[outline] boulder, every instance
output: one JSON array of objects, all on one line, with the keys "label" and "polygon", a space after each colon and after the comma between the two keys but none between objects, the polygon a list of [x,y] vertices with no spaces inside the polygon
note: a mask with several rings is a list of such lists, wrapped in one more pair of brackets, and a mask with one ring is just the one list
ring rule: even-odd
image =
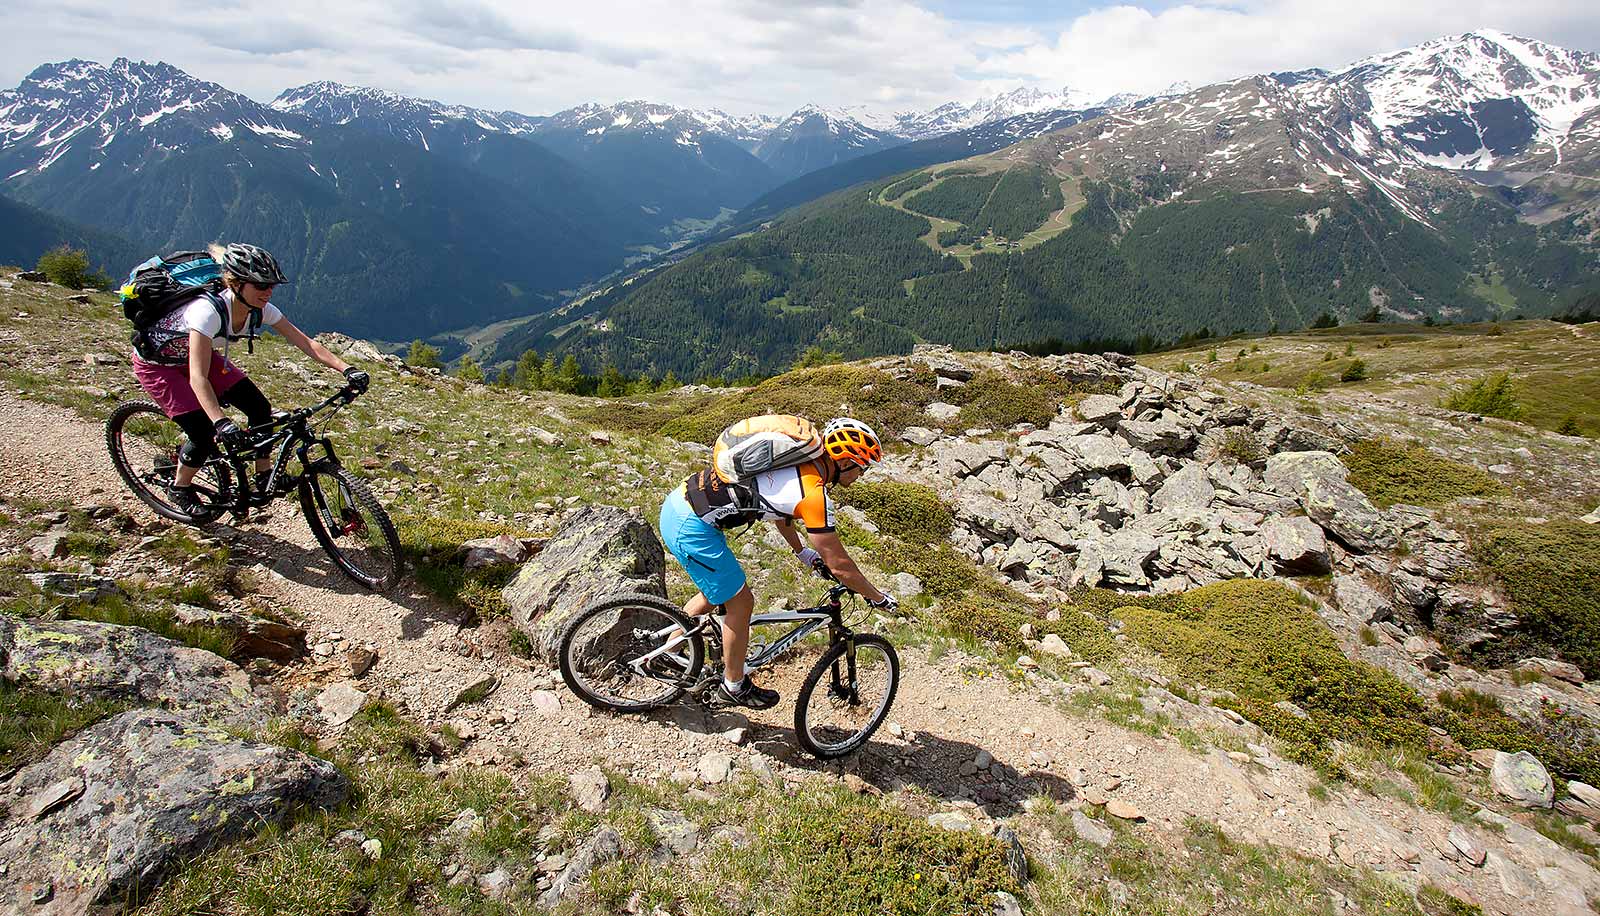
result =
[{"label": "boulder", "polygon": [[592,814],[601,813],[611,793],[611,789],[607,775],[597,766],[569,774],[569,786],[572,797],[580,809]]},{"label": "boulder", "polygon": [[1544,677],[1577,685],[1583,684],[1585,680],[1582,670],[1575,665],[1569,663],[1538,657],[1530,657],[1517,663],[1517,669],[1536,673]]},{"label": "boulder", "polygon": [[1079,402],[1075,409],[1079,418],[1086,422],[1110,426],[1122,418],[1122,403],[1120,398],[1109,395],[1090,395]]},{"label": "boulder", "polygon": [[1181,511],[1197,511],[1207,509],[1216,495],[1216,489],[1208,478],[1204,464],[1195,463],[1187,465],[1170,476],[1151,497],[1150,503],[1152,511],[1164,512]]},{"label": "boulder", "polygon": [[1085,471],[1101,474],[1129,470],[1129,450],[1119,441],[1105,435],[1079,435],[1070,437],[1063,442],[1064,448],[1076,459],[1075,463]]},{"label": "boulder", "polygon": [[1082,546],[1071,582],[1074,586],[1081,584],[1093,587],[1107,581],[1113,585],[1148,586],[1150,582],[1146,566],[1159,553],[1161,545],[1156,538],[1144,532],[1124,529],[1107,536],[1088,541]]},{"label": "boulder", "polygon": [[1195,443],[1195,436],[1193,432],[1168,419],[1151,420],[1123,420],[1117,424],[1118,433],[1134,448],[1153,454],[1179,454]]},{"label": "boulder", "polygon": [[1514,754],[1496,753],[1490,773],[1491,786],[1500,795],[1524,807],[1535,808],[1548,808],[1552,806],[1554,797],[1554,786],[1549,773],[1536,757],[1524,750]]},{"label": "boulder", "polygon": [[510,534],[502,534],[495,537],[470,540],[462,545],[466,552],[463,568],[470,570],[512,565],[524,562],[531,553],[530,545]]},{"label": "boulder", "polygon": [[993,836],[1004,848],[1007,869],[1014,881],[1019,885],[1025,884],[1029,877],[1029,868],[1026,852],[1018,834],[1010,826],[998,825],[993,828]]},{"label": "boulder", "polygon": [[306,631],[301,627],[249,614],[215,610],[179,603],[174,609],[174,618],[179,624],[209,626],[226,632],[233,637],[235,646],[233,657],[242,659],[267,658],[279,663],[287,663],[306,654]]},{"label": "boulder", "polygon": [[957,442],[940,449],[938,453],[938,460],[941,473],[946,477],[959,478],[976,474],[995,462],[1005,460],[1005,449],[1003,444],[998,442]]},{"label": "boulder", "polygon": [[1394,549],[1398,543],[1391,524],[1363,494],[1348,482],[1346,469],[1332,453],[1324,451],[1276,453],[1268,458],[1262,478],[1269,489],[1297,499],[1311,518],[1357,552]]},{"label": "boulder", "polygon": [[200,716],[241,724],[257,724],[270,716],[272,705],[253,693],[249,677],[239,666],[210,652],[185,646],[140,628],[87,621],[31,621],[0,615],[0,676],[11,683],[79,696],[132,701],[175,709],[197,710]]},{"label": "boulder", "polygon": [[634,592],[666,597],[664,552],[652,529],[637,513],[611,506],[596,505],[575,510],[535,558],[527,562],[503,594],[516,626],[529,637],[535,655],[551,663],[555,662],[560,628],[574,613],[601,599]]},{"label": "boulder", "polygon": [[924,411],[925,415],[932,419],[942,421],[953,419],[962,411],[959,406],[944,402],[935,401],[927,405]]},{"label": "boulder", "polygon": [[0,911],[45,914],[79,914],[94,908],[119,906],[136,893],[149,893],[176,866],[221,843],[254,833],[264,823],[278,823],[296,808],[332,806],[343,801],[350,791],[347,781],[331,763],[284,747],[237,739],[225,731],[199,724],[183,713],[135,709],[95,724],[55,748],[44,760],[23,769],[10,783],[14,794],[8,817],[0,825],[0,857],[14,896],[0,903]]},{"label": "boulder", "polygon": [[1331,560],[1325,535],[1321,527],[1307,517],[1297,516],[1285,518],[1271,518],[1263,524],[1260,533],[1268,558],[1279,572],[1291,575],[1316,574],[1327,573],[1331,568]]},{"label": "boulder", "polygon": [[942,434],[938,431],[923,427],[909,427],[902,431],[900,439],[914,445],[927,447],[940,439]]},{"label": "boulder", "polygon": [[1388,619],[1393,616],[1393,607],[1390,601],[1366,583],[1361,576],[1353,574],[1341,574],[1334,577],[1333,584],[1335,598],[1341,609],[1357,623],[1369,624]]},{"label": "boulder", "polygon": [[1081,809],[1074,809],[1071,814],[1071,823],[1078,836],[1085,841],[1102,848],[1108,847],[1113,841],[1115,835],[1111,828],[1086,814]]}]

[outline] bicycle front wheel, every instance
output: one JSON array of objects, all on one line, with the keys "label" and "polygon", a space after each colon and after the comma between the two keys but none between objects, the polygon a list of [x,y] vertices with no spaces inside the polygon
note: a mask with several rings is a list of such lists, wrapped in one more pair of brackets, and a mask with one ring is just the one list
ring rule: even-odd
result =
[{"label": "bicycle front wheel", "polygon": [[300,504],[307,523],[319,543],[334,562],[346,575],[365,587],[377,591],[387,590],[397,582],[402,568],[402,555],[398,535],[387,513],[365,484],[343,467],[309,467],[301,479],[299,491]]},{"label": "bicycle front wheel", "polygon": [[885,720],[895,697],[899,675],[899,661],[893,646],[882,636],[864,634],[831,645],[808,673],[797,696],[795,715],[796,738],[803,749],[821,759],[841,757],[859,749]]},{"label": "bicycle front wheel", "polygon": [[112,463],[133,494],[162,517],[185,524],[202,524],[223,508],[226,496],[231,490],[232,477],[225,464],[214,458],[201,468],[194,481],[197,497],[213,510],[201,518],[180,510],[170,499],[167,488],[172,485],[178,462],[178,451],[185,441],[183,430],[155,404],[143,400],[123,403],[113,410],[106,423],[105,438]]},{"label": "bicycle front wheel", "polygon": [[559,641],[559,666],[565,684],[583,701],[598,708],[627,712],[644,711],[676,701],[698,678],[704,663],[704,641],[698,633],[683,637],[696,627],[680,610],[661,598],[646,594],[631,594],[597,603],[576,614],[566,626]]}]

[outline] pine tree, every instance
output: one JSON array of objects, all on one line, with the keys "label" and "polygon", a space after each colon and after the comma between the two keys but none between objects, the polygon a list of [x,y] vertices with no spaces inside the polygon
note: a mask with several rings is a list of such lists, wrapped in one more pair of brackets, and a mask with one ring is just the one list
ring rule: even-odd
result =
[{"label": "pine tree", "polygon": [[435,369],[442,368],[441,358],[441,350],[419,339],[415,339],[409,346],[405,359],[406,364],[416,368],[429,369]]},{"label": "pine tree", "polygon": [[553,388],[564,393],[575,393],[579,392],[583,379],[583,373],[575,355],[568,353],[557,371]]},{"label": "pine tree", "polygon": [[595,393],[601,397],[612,397],[619,396],[625,393],[627,389],[627,381],[616,367],[607,365],[603,370]]},{"label": "pine tree", "polygon": [[456,373],[458,377],[466,381],[482,384],[487,380],[482,368],[469,354],[462,357]]},{"label": "pine tree", "polygon": [[681,387],[681,383],[678,379],[673,371],[669,369],[665,376],[661,380],[657,387],[656,391],[670,391]]},{"label": "pine tree", "polygon": [[528,390],[539,390],[544,388],[543,362],[537,351],[531,349],[523,352],[519,358],[514,371],[515,383],[517,387]]}]

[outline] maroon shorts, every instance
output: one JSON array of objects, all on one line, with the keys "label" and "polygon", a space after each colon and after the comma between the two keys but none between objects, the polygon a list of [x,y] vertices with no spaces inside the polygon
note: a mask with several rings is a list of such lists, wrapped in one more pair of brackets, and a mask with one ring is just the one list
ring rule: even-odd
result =
[{"label": "maroon shorts", "polygon": [[[143,389],[168,417],[176,417],[183,414],[203,409],[190,384],[188,365],[168,366],[148,363],[135,356],[132,360],[135,375]],[[246,376],[244,371],[220,354],[213,352],[208,378],[218,398]]]}]

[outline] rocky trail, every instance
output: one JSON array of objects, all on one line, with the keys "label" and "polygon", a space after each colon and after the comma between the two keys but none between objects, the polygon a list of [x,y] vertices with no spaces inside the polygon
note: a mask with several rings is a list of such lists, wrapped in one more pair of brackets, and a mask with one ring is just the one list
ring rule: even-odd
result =
[{"label": "rocky trail", "polygon": [[[1488,811],[1469,824],[1344,785],[1314,799],[1315,773],[1281,758],[1258,728],[1214,707],[1193,705],[1151,683],[1119,686],[1195,733],[1225,737],[1246,751],[1191,750],[1175,738],[1157,737],[1065,709],[1064,699],[1108,678],[1091,668],[1078,669],[1079,684],[1028,673],[1010,679],[955,651],[933,658],[915,647],[901,647],[902,681],[889,724],[863,752],[838,765],[822,765],[799,752],[792,735],[792,696],[811,658],[790,661],[767,679],[786,694],[776,710],[744,716],[684,706],[643,718],[593,712],[563,688],[557,672],[511,654],[502,621],[466,628],[457,613],[406,578],[389,596],[367,593],[346,580],[318,549],[292,501],[281,501],[264,518],[208,532],[229,545],[236,560],[256,570],[256,592],[307,630],[308,657],[255,679],[280,695],[290,713],[333,735],[363,704],[382,697],[433,728],[447,725],[466,742],[443,767],[497,766],[512,774],[575,773],[596,763],[636,780],[670,779],[705,790],[743,769],[774,783],[839,778],[867,793],[914,789],[907,802],[942,820],[982,822],[1022,815],[1040,795],[1074,807],[1087,801],[1134,822],[1153,841],[1178,850],[1187,818],[1211,822],[1236,838],[1271,844],[1345,868],[1365,867],[1459,891],[1492,913],[1590,914],[1586,898],[1600,896],[1600,876],[1585,859],[1518,823]],[[101,429],[66,411],[31,402],[0,388],[0,426],[13,431],[0,464],[0,496],[74,506],[110,505],[150,526],[162,524],[125,490],[106,456]],[[148,565],[137,553],[114,555],[101,573],[124,576]],[[1053,837],[1025,831],[1032,854],[1048,854]],[[1097,823],[1082,823],[1080,836],[1097,843]]]}]

